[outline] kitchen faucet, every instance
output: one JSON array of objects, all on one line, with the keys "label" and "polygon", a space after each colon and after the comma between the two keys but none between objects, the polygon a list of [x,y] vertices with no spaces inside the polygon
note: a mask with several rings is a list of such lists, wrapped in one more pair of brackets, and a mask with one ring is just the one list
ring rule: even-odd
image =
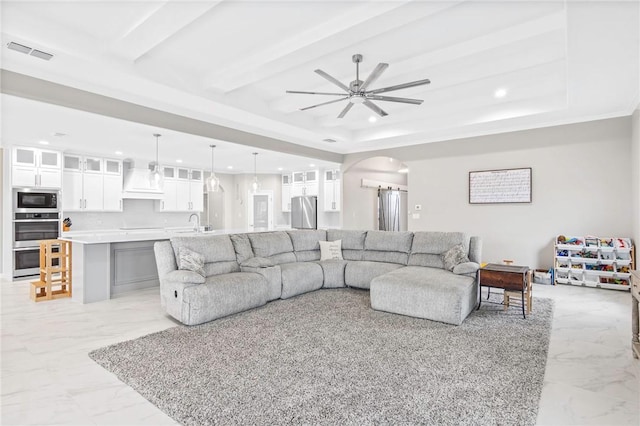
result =
[{"label": "kitchen faucet", "polygon": [[200,232],[200,226],[199,219],[199,215],[195,213],[194,213],[189,216],[189,222],[191,223],[192,216],[196,218],[196,222],[194,228],[195,232]]}]

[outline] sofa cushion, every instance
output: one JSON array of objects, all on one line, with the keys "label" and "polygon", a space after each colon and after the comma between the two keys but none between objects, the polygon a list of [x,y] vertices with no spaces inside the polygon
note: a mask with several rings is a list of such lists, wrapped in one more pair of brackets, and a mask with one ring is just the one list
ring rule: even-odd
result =
[{"label": "sofa cushion", "polygon": [[182,294],[178,295],[176,290],[176,298],[181,297],[183,305],[181,322],[187,325],[195,325],[260,306],[265,304],[267,300],[267,285],[266,280],[263,276],[253,273],[237,272],[209,277],[204,284],[192,286],[185,286],[182,290]]},{"label": "sofa cushion", "polygon": [[411,249],[413,237],[413,232],[370,231],[368,230],[365,241],[365,250],[382,251],[389,251],[405,253],[409,253]]},{"label": "sofa cushion", "polygon": [[243,264],[241,267],[241,272],[253,272],[262,275],[267,281],[267,300],[270,301],[275,300],[280,298],[282,289],[281,280],[281,269],[279,265],[267,267],[254,267]]},{"label": "sofa cushion", "polygon": [[297,262],[293,263],[280,264],[282,280],[282,291],[281,298],[285,299],[321,288],[323,284],[323,274],[321,266],[314,262]]},{"label": "sofa cushion", "polygon": [[241,263],[241,267],[264,268],[271,267],[275,265],[273,261],[271,259],[259,257],[255,257],[248,259]]},{"label": "sofa cushion", "polygon": [[338,288],[345,287],[345,268],[348,261],[344,260],[330,259],[317,262],[321,267],[324,275],[323,288]]},{"label": "sofa cushion", "polygon": [[477,286],[473,277],[462,275],[457,275],[443,269],[413,266],[407,266],[393,271],[378,277],[372,280],[370,289],[371,305],[373,309],[458,325],[465,319],[474,308],[477,302]]},{"label": "sofa cushion", "polygon": [[203,255],[205,263],[231,261],[236,262],[236,255],[234,247],[228,235],[207,235],[205,236],[195,236],[172,237],[171,242],[175,252],[178,253],[179,247],[185,247]]},{"label": "sofa cushion", "polygon": [[217,262],[205,263],[204,268],[206,277],[210,277],[215,275],[226,274],[240,271],[239,264],[235,261],[229,261],[227,262]]},{"label": "sofa cushion", "polygon": [[453,273],[456,274],[462,275],[463,274],[474,274],[479,270],[480,266],[478,263],[472,262],[465,262],[457,265],[453,268]]},{"label": "sofa cushion", "polygon": [[292,241],[287,233],[282,231],[277,231],[275,232],[254,233],[248,234],[253,250],[255,256],[269,258],[276,264],[295,262],[296,258],[293,249]]},{"label": "sofa cushion", "polygon": [[365,261],[348,261],[345,270],[345,284],[350,287],[369,289],[370,287],[371,280],[376,277],[399,268],[403,268],[403,265],[392,263]]},{"label": "sofa cushion", "polygon": [[248,234],[231,234],[230,238],[234,247],[235,253],[236,251],[237,262],[241,264],[254,256],[253,250],[249,239]]},{"label": "sofa cushion", "polygon": [[341,240],[334,241],[320,241],[320,261],[329,260],[343,260],[341,244]]},{"label": "sofa cushion", "polygon": [[193,272],[203,277],[203,279],[206,275],[204,268],[204,256],[186,247],[183,246],[178,249],[178,266],[179,270]]},{"label": "sofa cushion", "polygon": [[451,271],[458,265],[460,264],[469,262],[466,252],[462,245],[459,244],[454,246],[442,254],[443,263],[446,270]]},{"label": "sofa cushion", "polygon": [[464,233],[456,232],[425,232],[422,231],[414,233],[410,257],[409,255],[408,265],[413,266],[419,266],[439,268],[444,268],[444,264],[441,255],[452,247],[459,244],[468,249],[469,245],[469,239]]},{"label": "sofa cushion", "polygon": [[362,260],[362,253],[364,249],[365,240],[367,233],[366,231],[348,230],[341,230],[329,229],[327,232],[327,241],[331,241],[342,240],[342,255],[345,260]]},{"label": "sofa cushion", "polygon": [[326,241],[327,232],[324,230],[292,230],[287,232],[293,245],[293,250],[297,252],[299,251],[320,250],[319,241]]}]

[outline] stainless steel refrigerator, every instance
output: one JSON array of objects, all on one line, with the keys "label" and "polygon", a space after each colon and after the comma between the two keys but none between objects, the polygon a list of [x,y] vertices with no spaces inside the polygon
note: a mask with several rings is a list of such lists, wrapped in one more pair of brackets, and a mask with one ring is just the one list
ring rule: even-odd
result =
[{"label": "stainless steel refrigerator", "polygon": [[317,229],[317,196],[297,196],[291,198],[291,227],[297,229]]}]

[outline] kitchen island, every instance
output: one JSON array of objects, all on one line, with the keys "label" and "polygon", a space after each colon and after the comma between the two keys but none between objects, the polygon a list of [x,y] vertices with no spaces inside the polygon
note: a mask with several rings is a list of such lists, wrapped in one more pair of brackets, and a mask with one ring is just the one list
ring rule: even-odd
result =
[{"label": "kitchen island", "polygon": [[73,262],[72,272],[73,280],[73,300],[85,303],[107,300],[116,295],[129,291],[158,286],[159,283],[153,246],[156,241],[167,240],[176,235],[209,235],[247,232],[240,230],[224,230],[197,232],[191,228],[157,228],[155,229],[86,231],[64,232],[59,239],[72,242]]}]

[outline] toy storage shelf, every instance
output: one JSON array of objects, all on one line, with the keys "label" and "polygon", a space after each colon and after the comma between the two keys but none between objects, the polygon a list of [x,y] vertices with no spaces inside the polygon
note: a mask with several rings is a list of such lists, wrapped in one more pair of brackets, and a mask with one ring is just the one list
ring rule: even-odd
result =
[{"label": "toy storage shelf", "polygon": [[630,238],[625,238],[566,236],[561,235],[555,238],[554,251],[554,283],[561,284],[619,290],[626,291],[630,290],[630,270],[635,269],[635,251]]}]

